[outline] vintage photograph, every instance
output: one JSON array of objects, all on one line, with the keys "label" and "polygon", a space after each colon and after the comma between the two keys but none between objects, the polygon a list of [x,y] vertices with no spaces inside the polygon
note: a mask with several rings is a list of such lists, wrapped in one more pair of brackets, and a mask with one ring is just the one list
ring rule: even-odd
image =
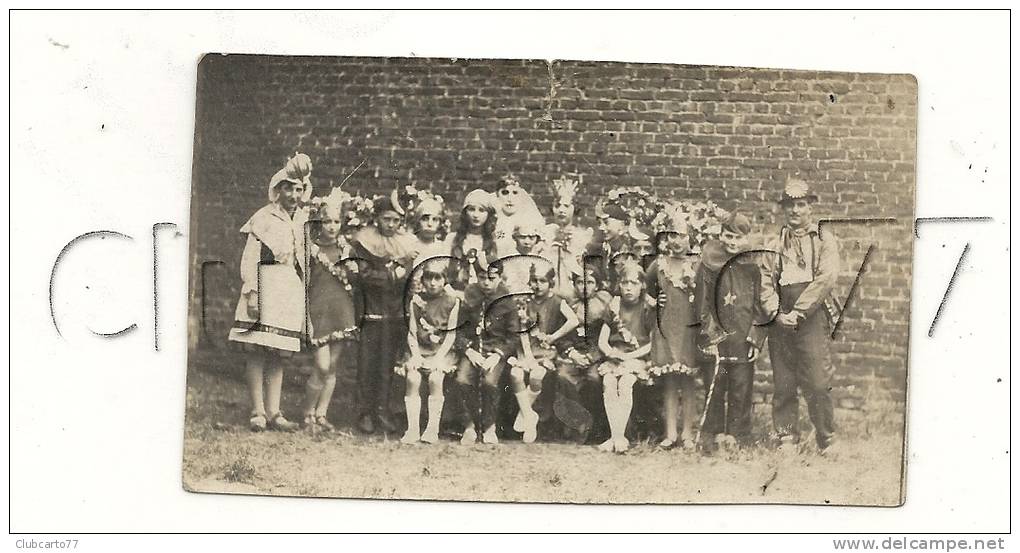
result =
[{"label": "vintage photograph", "polygon": [[190,240],[189,350],[182,481],[188,491],[287,496],[569,503],[768,503],[897,506],[904,502],[906,410],[915,184],[917,81],[910,75],[587,61],[319,57],[207,54],[198,66]]}]

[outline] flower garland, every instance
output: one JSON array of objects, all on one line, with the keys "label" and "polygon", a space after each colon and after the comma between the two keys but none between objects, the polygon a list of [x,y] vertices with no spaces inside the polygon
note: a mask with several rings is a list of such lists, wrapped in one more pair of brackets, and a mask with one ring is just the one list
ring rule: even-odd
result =
[{"label": "flower garland", "polygon": [[[318,244],[312,243],[310,247],[311,258],[338,280],[346,291],[352,291],[352,286],[348,273],[357,273],[357,266],[355,262],[342,263],[338,262],[334,264]],[[342,253],[350,248],[346,244],[344,238],[339,238],[336,243]]]},{"label": "flower garland", "polygon": [[608,309],[609,315],[606,321],[612,331],[616,332],[621,338],[627,346],[636,349],[641,346],[637,338],[624,323],[620,310],[621,306],[619,297],[614,297],[611,301]]},{"label": "flower garland", "polygon": [[689,292],[689,299],[692,303],[695,299],[694,293],[696,286],[697,266],[698,260],[688,256],[678,259],[663,256],[658,259],[658,269],[674,287]]},{"label": "flower garland", "polygon": [[310,339],[309,344],[314,347],[318,347],[328,343],[354,339],[358,336],[359,332],[357,328],[353,327],[354,328],[338,330],[330,334],[318,338]]},{"label": "flower garland", "polygon": [[424,315],[424,311],[427,307],[427,301],[419,294],[415,294],[412,299],[412,306],[417,307],[419,311],[422,315],[417,318],[417,338],[419,342],[426,341],[434,346],[442,343],[443,337],[438,328],[431,324]]},{"label": "flower garland", "polygon": [[662,365],[655,365],[648,368],[649,373],[655,377],[660,377],[667,374],[677,374],[693,376],[698,376],[701,369],[679,362]]}]

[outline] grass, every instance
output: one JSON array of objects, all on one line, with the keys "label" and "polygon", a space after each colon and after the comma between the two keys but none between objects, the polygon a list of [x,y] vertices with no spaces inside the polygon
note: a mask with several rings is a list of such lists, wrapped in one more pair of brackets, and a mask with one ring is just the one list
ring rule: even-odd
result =
[{"label": "grass", "polygon": [[[677,450],[661,451],[650,442],[638,443],[626,455],[615,455],[572,444],[505,442],[499,445],[462,446],[452,440],[433,445],[400,445],[398,436],[361,436],[342,431],[334,434],[248,432],[246,393],[239,379],[194,369],[189,373],[184,444],[183,482],[189,491],[298,496],[587,503],[798,503],[847,505],[896,505],[901,504],[902,434],[893,426],[867,422],[862,432],[853,424],[843,424],[842,452],[834,458],[819,456],[810,445],[792,457],[763,447],[710,456]],[[294,386],[284,390],[284,406],[296,406],[301,390]],[[768,422],[760,415],[755,426],[762,427]]]}]

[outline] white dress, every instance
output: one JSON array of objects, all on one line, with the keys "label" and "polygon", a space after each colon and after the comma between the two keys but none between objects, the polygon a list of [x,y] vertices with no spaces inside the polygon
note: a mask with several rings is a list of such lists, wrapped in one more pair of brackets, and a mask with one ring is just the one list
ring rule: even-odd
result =
[{"label": "white dress", "polygon": [[[242,289],[235,313],[235,322],[228,335],[228,341],[290,352],[300,352],[305,322],[305,288],[300,274],[304,274],[304,253],[303,224],[295,220],[276,204],[269,204],[256,212],[239,231],[248,236],[241,260]],[[258,316],[253,318],[248,311],[248,292],[255,292],[258,297]]]}]

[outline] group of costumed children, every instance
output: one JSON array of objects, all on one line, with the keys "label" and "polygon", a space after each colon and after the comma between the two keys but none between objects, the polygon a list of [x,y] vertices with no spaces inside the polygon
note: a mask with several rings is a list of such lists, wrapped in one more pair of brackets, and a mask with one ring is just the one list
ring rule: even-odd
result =
[{"label": "group of costumed children", "polygon": [[[597,444],[600,450],[622,452],[631,447],[627,435],[637,384],[661,386],[661,447],[750,443],[753,369],[763,338],[759,324],[769,319],[761,299],[759,265],[746,253],[751,224],[746,215],[726,212],[710,202],[660,200],[637,188],[616,188],[596,204],[597,231],[576,224],[574,202],[579,183],[567,178],[553,180],[550,224],[514,176],[503,177],[494,192],[477,189],[466,194],[455,225],[450,225],[442,198],[410,185],[371,200],[334,187],[328,195],[312,199],[311,159],[299,153],[270,180],[267,203],[240,229],[247,239],[241,261],[242,289],[229,339],[244,349],[253,430],[335,429],[327,416],[340,365],[357,361],[357,427],[365,433],[402,431],[404,443],[438,443],[441,425],[464,444],[495,443],[508,434],[498,423],[506,410],[500,400],[504,389],[512,389],[516,406],[504,417],[527,444],[541,438],[542,429],[556,427],[558,435]],[[309,347],[315,364],[306,386],[300,424],[281,415],[282,357],[302,350]],[[406,427],[390,416],[391,376],[404,377]]]}]

